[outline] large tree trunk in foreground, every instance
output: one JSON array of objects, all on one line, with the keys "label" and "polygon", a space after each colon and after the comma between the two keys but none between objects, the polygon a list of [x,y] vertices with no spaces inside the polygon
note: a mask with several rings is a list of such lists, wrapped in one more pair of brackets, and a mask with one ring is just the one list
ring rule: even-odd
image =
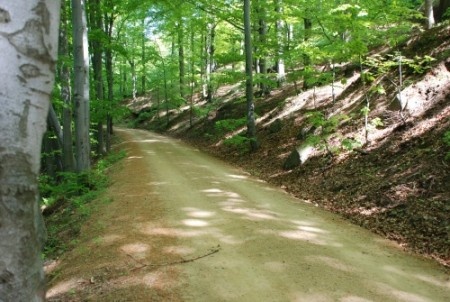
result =
[{"label": "large tree trunk in foreground", "polygon": [[40,155],[42,138],[45,131],[50,96],[54,82],[59,20],[60,0],[17,0],[0,2],[0,47],[1,51],[0,62],[0,219],[0,301],[44,301],[45,294],[41,252],[44,240],[44,227],[37,199],[38,191],[37,179],[40,167]]}]

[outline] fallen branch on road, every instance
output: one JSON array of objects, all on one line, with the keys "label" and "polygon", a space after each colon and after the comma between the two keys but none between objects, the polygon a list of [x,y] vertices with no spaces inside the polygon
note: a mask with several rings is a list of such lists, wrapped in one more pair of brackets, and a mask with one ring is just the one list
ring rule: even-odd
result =
[{"label": "fallen branch on road", "polygon": [[214,254],[220,251],[220,245],[218,245],[218,246],[210,248],[208,252],[200,256],[194,258],[184,259],[178,261],[162,263],[152,264],[143,263],[131,255],[127,253],[126,255],[133,259],[133,260],[138,263],[142,265],[134,268],[129,271],[135,271],[141,269],[145,267],[153,267],[168,266],[172,265],[181,264],[192,262],[209,256]]}]

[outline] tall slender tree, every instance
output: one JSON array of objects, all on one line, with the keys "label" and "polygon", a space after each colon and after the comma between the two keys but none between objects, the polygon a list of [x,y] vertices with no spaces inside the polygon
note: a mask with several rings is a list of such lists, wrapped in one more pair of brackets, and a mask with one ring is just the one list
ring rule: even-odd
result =
[{"label": "tall slender tree", "polygon": [[258,145],[256,137],[256,127],[254,107],[253,98],[253,52],[251,32],[251,17],[250,10],[251,12],[250,0],[244,0],[244,17],[243,15],[244,23],[245,57],[246,87],[247,116],[247,137],[249,138],[251,147],[252,150],[256,150]]},{"label": "tall slender tree", "polygon": [[58,77],[60,82],[61,92],[61,98],[63,102],[62,124],[63,132],[63,146],[62,150],[63,166],[64,171],[74,171],[75,167],[75,159],[73,151],[72,120],[73,104],[72,105],[71,74],[71,69],[69,65],[68,25],[68,20],[70,15],[70,11],[66,1],[61,1],[61,23],[59,39],[59,56],[60,58],[58,66]]},{"label": "tall slender tree", "polygon": [[85,171],[90,169],[90,143],[89,128],[90,124],[89,83],[89,68],[88,45],[86,14],[86,0],[72,0],[73,45],[74,49],[74,96],[75,132],[77,172]]}]

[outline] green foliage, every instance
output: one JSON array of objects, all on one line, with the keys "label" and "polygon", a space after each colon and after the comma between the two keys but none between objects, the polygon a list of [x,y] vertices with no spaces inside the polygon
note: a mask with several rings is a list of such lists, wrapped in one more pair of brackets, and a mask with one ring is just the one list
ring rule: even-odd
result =
[{"label": "green foliage", "polygon": [[376,128],[379,127],[385,126],[384,125],[384,124],[381,118],[377,117],[373,118],[371,121],[371,125]]},{"label": "green foliage", "polygon": [[[320,133],[313,133],[307,136],[305,143],[308,145],[324,149],[331,153],[336,153],[339,149],[336,147],[331,148],[329,144],[329,140],[332,136],[336,136],[338,127],[341,122],[349,120],[350,118],[349,116],[342,114],[337,115],[327,118],[325,116],[322,112],[318,111],[314,111],[307,114],[307,122],[311,125],[313,129],[318,129]],[[342,146],[350,146],[350,141],[346,140],[345,144],[341,142]]]},{"label": "green foliage", "polygon": [[245,118],[235,119],[229,119],[217,121],[215,124],[215,128],[219,133],[223,134],[229,132],[234,131],[241,127],[243,127],[246,123],[246,118],[244,117]]},{"label": "green foliage", "polygon": [[355,149],[358,148],[359,148],[363,145],[362,142],[359,141],[353,138],[344,138],[341,143],[342,147],[346,150],[350,151]]},{"label": "green foliage", "polygon": [[223,144],[226,146],[236,149],[242,154],[250,151],[252,138],[251,140],[247,137],[240,134],[238,134],[224,140]]},{"label": "green foliage", "polygon": [[413,59],[402,56],[399,52],[394,54],[389,54],[385,56],[378,55],[374,55],[366,59],[364,63],[366,66],[370,67],[372,71],[364,73],[369,77],[367,80],[368,82],[372,82],[375,76],[385,74],[402,64],[403,67],[408,68],[415,74],[422,74],[431,68],[431,64],[437,60],[427,55],[422,57],[420,56],[415,56]]},{"label": "green foliage", "polygon": [[89,172],[82,173],[64,172],[58,174],[58,178],[55,180],[45,175],[39,176],[39,187],[41,195],[41,205],[53,214],[46,216],[46,222],[48,237],[44,251],[45,256],[56,257],[77,242],[73,239],[78,233],[83,219],[89,216],[92,208],[89,203],[98,197],[102,191],[108,184],[108,178],[105,171],[113,164],[126,156],[125,150],[117,153],[112,153],[98,162],[94,169]]},{"label": "green foliage", "polygon": [[[450,148],[450,130],[449,130],[444,133],[444,135],[443,140],[446,145]],[[450,161],[450,151],[447,151],[445,159]]]}]

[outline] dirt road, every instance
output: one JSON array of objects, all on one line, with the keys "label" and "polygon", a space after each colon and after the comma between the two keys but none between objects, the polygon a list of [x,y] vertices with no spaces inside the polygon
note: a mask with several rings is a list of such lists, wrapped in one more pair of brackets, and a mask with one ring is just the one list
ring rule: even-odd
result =
[{"label": "dirt road", "polygon": [[84,229],[78,247],[60,261],[55,278],[51,281],[48,296],[50,301],[257,301],[334,301],[351,302],[374,301],[450,301],[450,276],[435,264],[404,253],[395,245],[314,206],[290,196],[282,191],[177,141],[139,130],[121,130],[120,135],[125,140],[120,146],[128,151],[128,158],[114,174],[114,182],[109,191],[112,202],[99,202],[89,222]]}]

